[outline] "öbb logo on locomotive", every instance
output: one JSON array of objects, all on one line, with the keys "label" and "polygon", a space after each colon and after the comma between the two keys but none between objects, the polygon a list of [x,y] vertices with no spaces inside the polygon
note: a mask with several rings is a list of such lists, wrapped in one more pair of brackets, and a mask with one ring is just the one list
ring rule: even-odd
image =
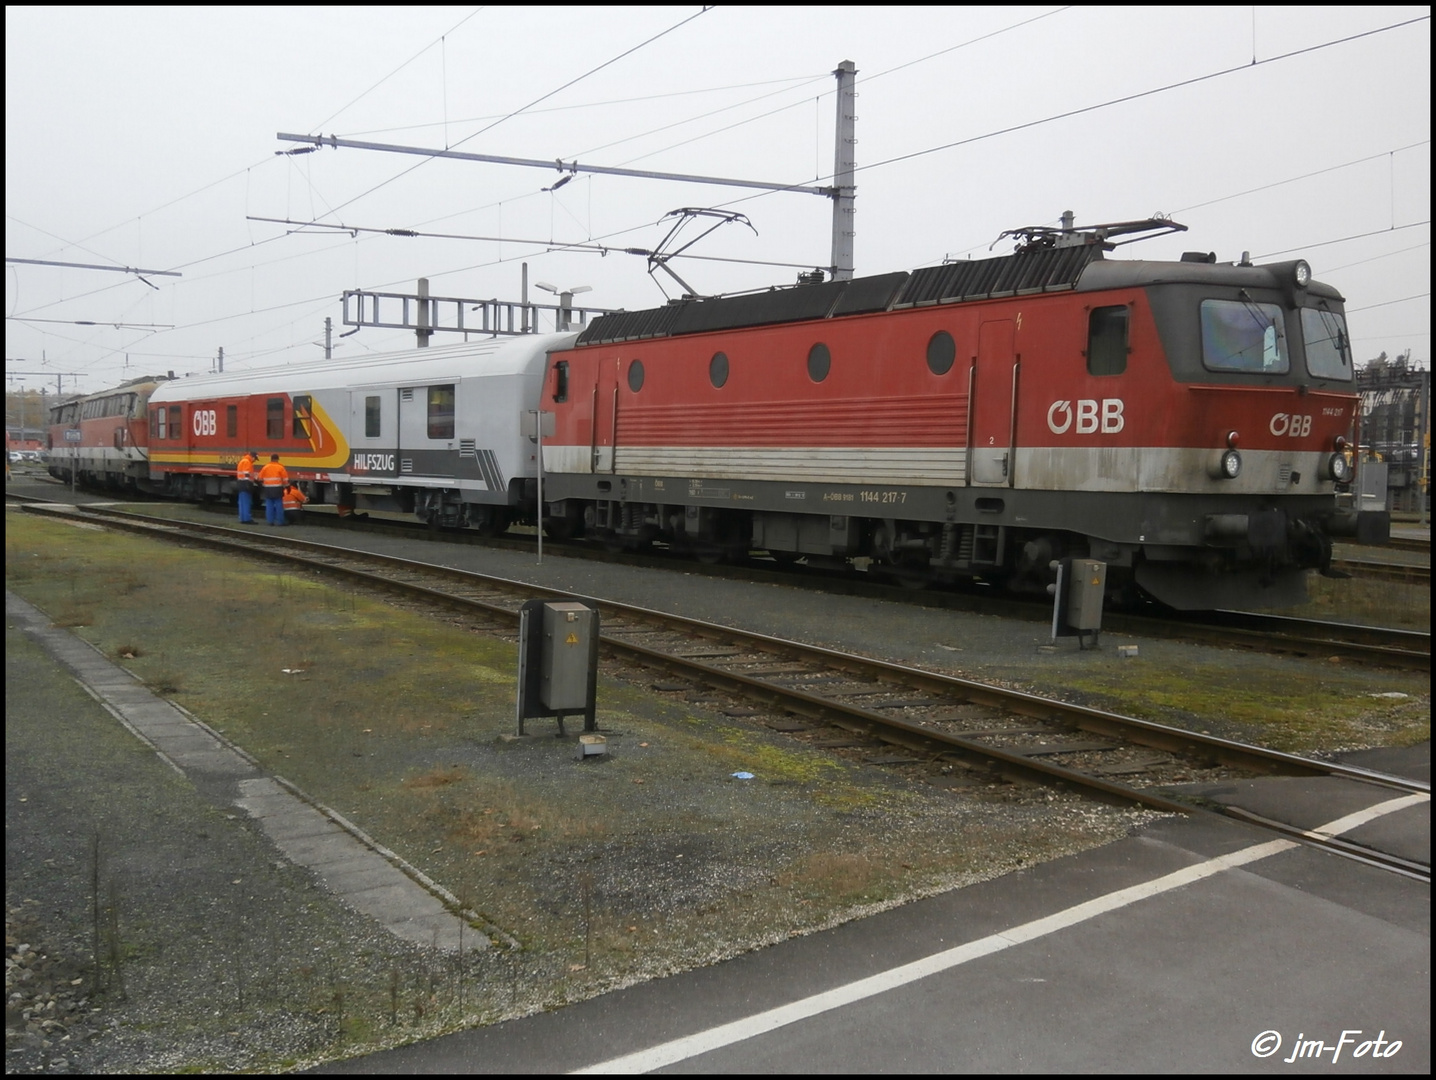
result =
[{"label": "\u00f6bb logo on locomotive", "polygon": [[1272,435],[1279,437],[1286,436],[1293,438],[1301,438],[1310,434],[1313,420],[1312,415],[1278,413],[1273,415],[1269,424],[1269,429]]},{"label": "\u00f6bb logo on locomotive", "polygon": [[1075,431],[1079,434],[1091,434],[1099,430],[1103,433],[1119,433],[1124,429],[1123,402],[1120,398],[1098,400],[1078,399],[1074,413],[1072,400],[1060,400],[1053,402],[1047,412],[1047,426],[1055,434],[1064,434],[1073,427],[1075,418]]},{"label": "\u00f6bb logo on locomotive", "polygon": [[[578,332],[526,333],[371,357],[361,367],[335,360],[226,374],[147,380],[61,403],[52,412],[50,469],[56,476],[197,500],[230,497],[239,453],[278,454],[316,506],[409,513],[432,525],[500,533],[515,523],[616,548],[664,547],[705,561],[765,558],[855,568],[913,585],[969,580],[1043,596],[1057,558],[1093,558],[1108,564],[1108,594],[1144,596],[1177,608],[1292,605],[1303,600],[1308,572],[1329,570],[1333,537],[1383,540],[1390,522],[1347,501],[1359,403],[1341,293],[1312,278],[1304,261],[1220,264],[1205,253],[1170,261],[1107,258],[1117,234],[1180,228],[1162,220],[1079,228],[1025,230],[1014,254],[847,280],[815,281],[732,297],[686,297],[658,308],[602,314]],[[536,412],[553,419],[539,439],[524,422]]]}]

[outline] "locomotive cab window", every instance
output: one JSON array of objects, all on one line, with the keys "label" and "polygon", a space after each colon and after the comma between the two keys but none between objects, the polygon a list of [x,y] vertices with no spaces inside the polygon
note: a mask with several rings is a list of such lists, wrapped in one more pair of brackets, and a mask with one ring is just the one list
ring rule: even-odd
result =
[{"label": "locomotive cab window", "polygon": [[1129,310],[1126,305],[1093,308],[1089,317],[1087,357],[1087,370],[1090,375],[1098,376],[1119,375],[1126,371],[1128,352]]},{"label": "locomotive cab window", "polygon": [[554,374],[552,400],[556,402],[564,402],[568,400],[569,372],[569,362],[561,361],[554,364]]},{"label": "locomotive cab window", "polygon": [[166,412],[164,407],[159,407],[153,411],[151,418],[151,437],[158,440],[162,440],[166,438],[167,427],[166,420]]},{"label": "locomotive cab window", "polygon": [[1322,309],[1305,308],[1301,312],[1301,325],[1305,345],[1307,369],[1313,377],[1352,381],[1353,368],[1344,316]]},{"label": "locomotive cab window", "polygon": [[266,436],[270,439],[283,439],[283,426],[284,403],[282,398],[268,398],[266,409]]},{"label": "locomotive cab window", "polygon": [[453,384],[428,387],[427,436],[432,439],[450,439],[454,437],[455,427],[455,388]]},{"label": "locomotive cab window", "polygon": [[169,439],[174,440],[181,438],[181,406],[169,406]]},{"label": "locomotive cab window", "polygon": [[1232,300],[1209,300],[1201,301],[1200,317],[1203,363],[1208,370],[1215,371],[1285,374],[1289,369],[1289,359],[1283,312],[1279,306],[1244,299]]},{"label": "locomotive cab window", "polygon": [[365,438],[379,438],[381,434],[381,398],[377,395],[365,396]]},{"label": "locomotive cab window", "polygon": [[307,439],[310,435],[310,427],[309,423],[311,404],[311,399],[309,395],[294,396],[293,402],[294,406],[292,421],[292,436],[297,439]]}]

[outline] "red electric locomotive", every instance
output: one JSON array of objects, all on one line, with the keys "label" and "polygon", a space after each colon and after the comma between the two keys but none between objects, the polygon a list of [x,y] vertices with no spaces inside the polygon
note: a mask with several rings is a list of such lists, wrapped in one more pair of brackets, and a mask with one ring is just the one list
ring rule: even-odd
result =
[{"label": "red electric locomotive", "polygon": [[1173,226],[1153,221],[1083,229],[1027,229],[1013,255],[718,299],[685,298],[658,309],[601,316],[549,361],[541,407],[556,414],[555,435],[544,442],[545,492],[551,532],[586,532],[612,544],[632,546],[660,540],[712,559],[763,549],[782,560],[870,561],[873,568],[914,584],[972,576],[1013,587],[1045,585],[1053,559],[1080,555],[1105,561],[1112,586],[1133,585],[1176,609],[1293,604],[1303,599],[1308,569],[1328,570],[1333,535],[1381,541],[1390,529],[1386,516],[1341,509],[1336,495],[1351,479],[1346,447],[1355,441],[1359,406],[1341,294],[1311,279],[1306,262],[1217,264],[1210,254],[1187,254],[1178,262],[1108,260],[1112,235]]},{"label": "red electric locomotive", "polygon": [[51,408],[47,438],[48,472],[57,479],[113,490],[134,491],[147,490],[149,434],[145,412],[150,396],[166,377],[148,376],[132,380],[114,389],[65,401]]}]

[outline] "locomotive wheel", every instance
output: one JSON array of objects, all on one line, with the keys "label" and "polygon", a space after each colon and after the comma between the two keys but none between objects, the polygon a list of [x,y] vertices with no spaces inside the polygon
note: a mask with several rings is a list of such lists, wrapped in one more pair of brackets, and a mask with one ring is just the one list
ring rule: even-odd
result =
[{"label": "locomotive wheel", "polygon": [[935,579],[933,572],[929,568],[912,565],[904,565],[900,564],[891,566],[885,568],[884,572],[894,583],[903,588],[918,590],[926,588],[932,585]]},{"label": "locomotive wheel", "polygon": [[705,565],[718,565],[727,561],[728,550],[721,545],[699,541],[694,544],[692,550],[694,557],[701,563]]},{"label": "locomotive wheel", "polygon": [[545,535],[551,540],[560,541],[565,541],[573,538],[576,532],[575,523],[566,518],[556,517],[549,517],[544,520],[543,526]]},{"label": "locomotive wheel", "polygon": [[508,513],[503,509],[488,507],[481,507],[474,512],[472,526],[479,535],[486,538],[499,536],[507,532],[509,525]]}]

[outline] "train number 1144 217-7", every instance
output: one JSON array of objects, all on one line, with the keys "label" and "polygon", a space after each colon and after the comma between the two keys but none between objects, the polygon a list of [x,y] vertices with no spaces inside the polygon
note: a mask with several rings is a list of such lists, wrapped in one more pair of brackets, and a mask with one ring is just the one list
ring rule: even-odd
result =
[{"label": "train number 1144 217-7", "polygon": [[907,492],[899,490],[861,490],[860,495],[860,501],[868,503],[901,504],[906,502]]}]

